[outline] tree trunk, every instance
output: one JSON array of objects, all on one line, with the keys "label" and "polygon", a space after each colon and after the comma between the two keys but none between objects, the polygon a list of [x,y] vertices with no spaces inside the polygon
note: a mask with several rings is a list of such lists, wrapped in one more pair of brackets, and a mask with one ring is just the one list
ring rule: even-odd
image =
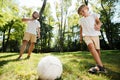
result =
[{"label": "tree trunk", "polygon": [[4,51],[5,47],[5,36],[6,28],[3,32],[3,37],[2,46],[2,50],[4,53],[5,49]]},{"label": "tree trunk", "polygon": [[84,0],[85,4],[88,5],[88,0]]},{"label": "tree trunk", "polygon": [[59,20],[59,16],[57,16],[58,21],[60,21],[59,25],[58,23],[59,30],[58,31],[59,36],[58,39],[59,37],[58,42],[58,48],[61,53],[63,50],[63,28],[62,30],[63,24],[63,0],[61,0],[61,20]]},{"label": "tree trunk", "polygon": [[[47,1],[48,0],[44,0],[41,10],[39,12],[40,18],[39,16],[39,21],[41,25],[42,28],[43,24],[42,20],[43,16],[42,15],[45,9],[45,8]],[[41,36],[41,39],[40,40],[42,44],[44,41],[42,38],[42,34]],[[41,44],[41,52],[43,50],[43,46]]]},{"label": "tree trunk", "polygon": [[42,15],[45,9],[46,4],[47,2],[47,0],[44,0],[42,7],[39,13],[40,15],[39,21],[42,22]]}]

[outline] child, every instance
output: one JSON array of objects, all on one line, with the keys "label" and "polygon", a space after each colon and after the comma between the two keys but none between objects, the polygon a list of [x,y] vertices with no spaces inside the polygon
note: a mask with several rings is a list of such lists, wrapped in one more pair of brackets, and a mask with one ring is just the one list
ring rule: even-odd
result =
[{"label": "child", "polygon": [[101,23],[99,19],[96,14],[89,14],[88,10],[89,12],[89,10],[88,6],[84,5],[81,5],[78,9],[78,14],[82,16],[83,16],[80,20],[79,25],[80,23],[81,28],[80,26],[80,44],[82,41],[82,37],[83,39],[87,45],[88,48],[95,60],[97,64],[96,66],[91,68],[88,70],[90,73],[105,72],[105,68],[103,66],[100,56],[100,47],[99,36],[101,35],[100,32]]},{"label": "child", "polygon": [[28,51],[28,57],[27,55],[26,59],[29,59],[32,51],[33,51],[34,46],[36,42],[36,37],[38,36],[39,39],[40,37],[40,24],[37,20],[39,17],[39,13],[35,11],[34,11],[32,15],[32,17],[33,18],[29,19],[24,18],[21,20],[27,23],[27,28],[25,33],[24,34],[22,45],[20,50],[20,54],[18,58],[16,59],[19,60],[20,60],[22,56],[22,54],[23,54],[25,49],[28,42],[29,41],[30,41],[30,45]]}]

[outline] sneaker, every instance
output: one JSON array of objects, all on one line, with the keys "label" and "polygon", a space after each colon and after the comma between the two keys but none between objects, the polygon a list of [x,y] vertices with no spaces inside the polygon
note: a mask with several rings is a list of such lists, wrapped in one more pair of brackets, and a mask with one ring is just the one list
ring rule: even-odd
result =
[{"label": "sneaker", "polygon": [[96,66],[89,69],[88,72],[93,74],[100,73],[107,73],[106,69],[105,68],[98,65],[96,65]]},{"label": "sneaker", "polygon": [[105,68],[98,65],[97,65],[99,69],[98,72],[99,73],[107,73],[106,69]]}]

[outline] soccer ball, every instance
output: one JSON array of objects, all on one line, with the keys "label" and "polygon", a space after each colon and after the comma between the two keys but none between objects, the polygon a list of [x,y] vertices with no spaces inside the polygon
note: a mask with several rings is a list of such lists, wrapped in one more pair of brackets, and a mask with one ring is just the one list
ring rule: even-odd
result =
[{"label": "soccer ball", "polygon": [[38,64],[37,72],[38,72],[39,79],[44,80],[54,80],[61,77],[62,72],[63,70],[61,61],[56,57],[54,56],[45,56],[47,57],[43,57]]}]

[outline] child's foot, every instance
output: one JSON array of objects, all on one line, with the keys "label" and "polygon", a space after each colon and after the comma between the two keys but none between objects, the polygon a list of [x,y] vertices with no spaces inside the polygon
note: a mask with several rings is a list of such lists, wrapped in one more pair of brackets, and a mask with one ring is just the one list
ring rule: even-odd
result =
[{"label": "child's foot", "polygon": [[21,60],[23,58],[20,56],[15,60]]},{"label": "child's foot", "polygon": [[29,59],[30,58],[29,54],[25,59]]},{"label": "child's foot", "polygon": [[98,65],[96,65],[96,66],[89,69],[88,72],[93,74],[100,73],[107,73],[106,69],[105,68]]}]

